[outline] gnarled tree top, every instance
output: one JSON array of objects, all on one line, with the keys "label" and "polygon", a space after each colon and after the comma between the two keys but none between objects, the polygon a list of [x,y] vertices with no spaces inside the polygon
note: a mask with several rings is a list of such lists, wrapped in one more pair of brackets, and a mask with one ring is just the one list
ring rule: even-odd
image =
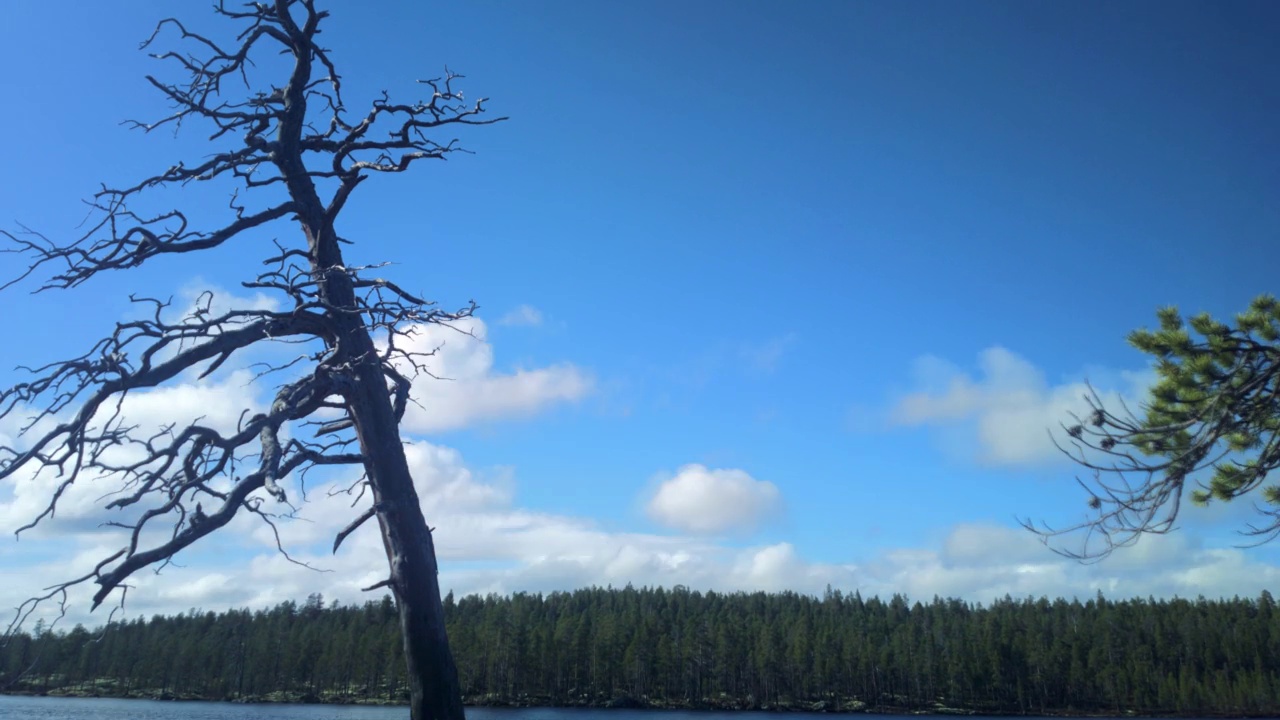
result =
[{"label": "gnarled tree top", "polygon": [[[288,506],[282,479],[313,467],[368,464],[352,429],[348,400],[358,376],[354,368],[376,363],[397,420],[405,413],[412,376],[426,371],[422,353],[403,340],[425,323],[447,324],[472,313],[474,304],[449,312],[377,274],[378,267],[350,267],[344,263],[334,223],[357,186],[371,173],[401,173],[420,159],[442,159],[463,149],[442,134],[455,125],[484,125],[505,119],[485,117],[484,100],[465,101],[453,73],[421,82],[427,97],[412,103],[396,103],[384,94],[360,115],[348,114],[331,54],[316,41],[326,13],[311,0],[277,0],[232,8],[221,1],[214,10],[241,27],[234,45],[223,46],[167,17],[141,46],[186,77],[178,82],[147,78],[172,104],[173,112],[155,122],[130,124],[146,132],[196,123],[212,128],[211,139],[240,138],[231,148],[125,186],[104,186],[91,200],[98,217],[83,235],[62,243],[30,230],[0,232],[28,265],[0,289],[32,278],[38,291],[80,286],[100,274],[219,247],[271,222],[292,224],[296,240],[262,247],[262,265],[242,286],[272,293],[282,301],[277,307],[216,311],[206,295],[188,315],[174,320],[167,301],[140,295],[131,298],[151,311],[143,318],[120,323],[80,356],[29,370],[31,378],[0,392],[0,417],[29,417],[17,442],[0,448],[0,481],[26,473],[57,473],[58,482],[47,507],[18,533],[54,516],[63,493],[78,481],[113,484],[102,506],[123,533],[126,542],[83,576],[54,586],[18,609],[11,631],[43,600],[65,598],[68,587],[93,581],[95,608],[142,567],[163,567],[175,554],[248,511],[275,527],[259,490]],[[125,396],[159,387],[185,373],[209,376],[248,348],[264,342],[298,344],[303,353],[290,362],[262,369],[257,378],[284,376],[267,408],[246,412],[231,430],[201,423],[143,431],[121,413]],[[155,188],[217,179],[238,181],[230,222],[215,228],[195,228],[181,208],[145,215],[130,210],[131,202]],[[247,68],[263,53],[284,53],[293,66],[281,87],[251,88]],[[338,536],[334,546],[374,514],[371,507]],[[267,195],[278,199],[255,208],[250,201]],[[254,192],[270,185],[284,188],[284,194]],[[152,50],[170,38],[177,49]]]}]

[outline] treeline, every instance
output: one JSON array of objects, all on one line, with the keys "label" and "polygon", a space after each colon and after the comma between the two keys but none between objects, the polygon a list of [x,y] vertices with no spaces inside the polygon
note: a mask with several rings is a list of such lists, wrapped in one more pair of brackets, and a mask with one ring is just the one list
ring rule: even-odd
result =
[{"label": "treeline", "polygon": [[[472,703],[586,705],[621,703],[668,707],[813,707],[844,710],[970,710],[985,713],[1122,713],[1220,715],[1280,715],[1280,615],[1269,592],[1255,599],[1086,601],[1004,600],[985,606],[938,598],[924,605],[897,595],[887,601],[829,591],[821,598],[796,594],[699,593],[678,586],[673,589],[589,589],[568,593],[446,598],[448,626],[465,693]],[[315,594],[300,605],[290,601],[264,611],[198,612],[113,623],[101,629],[46,632],[40,626],[0,647],[0,687],[13,691],[222,699],[399,702],[407,692],[396,615],[390,597],[357,605],[327,604]]]}]

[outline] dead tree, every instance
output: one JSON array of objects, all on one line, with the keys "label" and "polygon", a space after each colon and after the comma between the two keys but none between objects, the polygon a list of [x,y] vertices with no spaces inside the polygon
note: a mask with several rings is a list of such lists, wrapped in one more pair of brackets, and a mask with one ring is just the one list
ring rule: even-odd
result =
[{"label": "dead tree", "polygon": [[[110,480],[115,490],[103,510],[121,512],[122,546],[81,577],[60,584],[19,607],[11,631],[43,600],[66,601],[71,586],[94,583],[93,608],[111,597],[122,600],[128,577],[147,567],[157,568],[245,512],[271,523],[272,509],[287,500],[282,480],[313,467],[358,467],[369,506],[335,537],[334,550],[362,523],[377,518],[390,570],[384,585],[395,595],[407,662],[413,719],[464,717],[459,685],[446,634],[433,540],[414,489],[399,431],[415,374],[426,371],[424,355],[406,341],[416,329],[468,317],[475,305],[448,313],[366,268],[346,264],[337,222],[352,193],[372,173],[401,173],[421,159],[444,159],[462,148],[431,137],[454,126],[488,124],[482,101],[466,103],[453,75],[423,82],[427,99],[400,105],[383,93],[361,116],[348,116],[332,55],[316,41],[326,15],[312,0],[276,0],[233,9],[220,2],[215,13],[241,26],[233,44],[219,43],[171,18],[162,20],[142,48],[172,36],[180,48],[152,54],[186,74],[181,83],[146,78],[173,105],[172,115],[132,126],[147,132],[197,123],[212,127],[211,142],[223,143],[214,154],[121,188],[104,188],[91,199],[97,218],[87,233],[67,243],[27,230],[3,234],[28,265],[4,288],[27,278],[42,290],[73,288],[109,271],[125,270],[239,242],[259,242],[264,228],[292,227],[294,239],[263,248],[264,269],[243,287],[279,294],[282,308],[215,311],[207,300],[180,320],[170,319],[166,301],[131,296],[149,310],[145,319],[122,322],[81,356],[32,370],[31,377],[0,394],[0,417],[29,415],[22,438],[11,447],[0,447],[0,479],[41,470],[58,473],[60,485],[42,513],[18,533],[55,515],[62,492],[85,477]],[[296,343],[303,355],[258,377],[286,377],[267,410],[245,415],[232,433],[196,423],[151,434],[130,425],[119,409],[125,395],[156,388],[193,369],[207,376],[252,347],[281,342]],[[158,213],[132,209],[148,191],[211,179],[235,184],[225,225],[200,230],[180,208]],[[264,59],[282,53],[292,66],[280,87],[253,88],[254,58]],[[260,197],[275,201],[252,208],[247,199]]]}]

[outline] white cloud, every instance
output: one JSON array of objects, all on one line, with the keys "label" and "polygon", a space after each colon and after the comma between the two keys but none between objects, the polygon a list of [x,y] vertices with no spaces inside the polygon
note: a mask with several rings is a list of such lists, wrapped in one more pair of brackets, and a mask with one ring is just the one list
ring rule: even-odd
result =
[{"label": "white cloud", "polygon": [[[890,548],[849,563],[814,562],[788,541],[741,548],[694,534],[661,535],[610,528],[587,518],[519,507],[509,472],[483,473],[467,467],[457,450],[418,442],[408,448],[416,486],[435,536],[443,588],[460,594],[521,591],[546,592],[596,585],[685,585],[695,589],[821,592],[827,586],[884,597],[900,592],[925,601],[936,595],[985,603],[1002,596],[1090,597],[1100,589],[1110,597],[1251,596],[1280,582],[1280,569],[1243,550],[1204,547],[1191,533],[1149,538],[1097,565],[1081,565],[1051,553],[1034,536],[1018,528],[977,524],[955,526],[937,545]],[[385,557],[375,521],[354,533],[336,555],[330,553],[333,535],[368,504],[367,496],[353,509],[343,479],[315,484],[297,520],[280,522],[281,536],[292,555],[330,573],[294,566],[274,551],[270,534],[252,518],[195,546],[161,574],[141,573],[131,583],[128,617],[198,608],[263,607],[316,592],[351,603],[369,597],[358,589],[385,578]],[[119,536],[85,535],[33,543],[0,542],[0,605],[12,606],[53,579],[77,576],[119,544]],[[72,594],[70,622],[100,623],[105,614],[85,615],[89,588]],[[730,486],[750,486],[739,476]],[[718,472],[701,469],[684,477]]]},{"label": "white cloud", "polygon": [[741,354],[750,371],[760,374],[766,374],[773,373],[777,368],[783,356],[796,341],[797,337],[793,332],[785,335],[770,339],[760,344],[743,348]]},{"label": "white cloud", "polygon": [[[307,479],[308,502],[301,504],[297,518],[277,521],[283,541],[292,554],[334,572],[321,574],[288,563],[276,553],[274,535],[258,518],[243,513],[219,533],[183,551],[161,576],[146,571],[131,580],[131,608],[148,612],[172,612],[194,607],[258,606],[320,590],[356,600],[357,589],[381,578],[383,553],[375,522],[353,535],[336,558],[328,553],[336,532],[358,514],[345,490],[353,480],[322,469]],[[0,604],[11,607],[52,582],[83,575],[126,542],[121,529],[102,526],[106,520],[129,522],[144,508],[134,507],[122,513],[103,511],[104,495],[119,488],[119,480],[86,473],[62,495],[56,516],[23,535],[20,545],[11,532],[40,514],[61,481],[53,471],[10,478],[0,486]],[[591,523],[512,509],[512,478],[509,468],[477,473],[466,467],[455,449],[421,443],[406,448],[424,508],[442,538],[441,557],[449,560],[499,558],[525,563],[530,547],[560,553],[592,536]],[[532,414],[556,402],[579,399],[591,389],[591,379],[572,364],[504,373],[494,371],[491,347],[484,340],[484,324],[477,320],[460,324],[475,337],[433,326],[417,335],[418,349],[442,348],[429,362],[436,373],[456,380],[420,379],[413,390],[426,411],[411,406],[408,428],[421,430],[459,427],[474,422]],[[228,366],[205,380],[187,372],[167,386],[126,396],[120,414],[144,439],[170,425],[181,427],[195,420],[228,433],[249,413],[259,411],[274,382],[253,383],[255,372]],[[20,409],[0,420],[0,438],[12,447],[31,440],[16,437],[26,412]],[[87,621],[101,622],[103,615],[84,617],[93,586],[71,591],[72,609]],[[215,297],[215,312],[226,302],[270,308],[268,298],[228,298]],[[295,504],[303,497],[298,477],[282,482]],[[173,312],[189,311],[197,296],[188,291]],[[46,418],[33,432],[53,427],[60,418]],[[137,447],[109,451],[137,456]],[[268,500],[268,510],[289,511]],[[143,536],[144,548],[158,538]]]},{"label": "white cloud", "polygon": [[[985,463],[1000,465],[1032,464],[1061,457],[1048,435],[1050,431],[1061,433],[1061,423],[1070,423],[1072,412],[1082,416],[1089,411],[1085,398],[1089,388],[1083,381],[1051,386],[1041,371],[1025,359],[1002,347],[985,349],[979,356],[980,378],[975,379],[952,364],[931,355],[918,359],[915,369],[917,390],[899,399],[890,411],[890,423],[903,426],[943,425],[972,422],[978,442],[976,459]],[[1133,407],[1135,395],[1150,383],[1151,374],[1143,372],[1124,372],[1119,375],[1130,387],[1123,388],[1123,399]],[[1118,407],[1122,394],[1114,389],[1096,388],[1106,407]]]},{"label": "white cloud", "polygon": [[866,588],[878,594],[901,592],[925,601],[935,595],[985,602],[1008,594],[1016,597],[1087,597],[1100,590],[1109,597],[1209,597],[1254,596],[1280,580],[1280,568],[1262,561],[1248,551],[1232,548],[1200,548],[1189,534],[1144,537],[1136,546],[1119,551],[1101,563],[1084,565],[1052,553],[1032,534],[1021,529],[986,525],[961,525],[954,528],[938,550],[916,548],[890,551],[853,571]]},{"label": "white cloud", "polygon": [[529,417],[555,404],[580,400],[592,391],[594,382],[590,375],[576,366],[566,363],[533,369],[518,368],[509,373],[495,371],[492,347],[485,338],[486,325],[477,318],[468,318],[454,324],[455,330],[435,324],[417,327],[406,349],[421,352],[437,351],[424,362],[435,378],[423,374],[414,382],[413,395],[418,404],[409,407],[404,424],[407,430],[418,433],[440,432],[488,421]]},{"label": "white cloud", "polygon": [[523,304],[507,313],[498,321],[500,325],[515,326],[540,326],[543,322],[543,314],[536,308],[527,304]]},{"label": "white cloud", "polygon": [[[807,563],[789,543],[737,549],[696,537],[629,532],[607,528],[587,518],[541,512],[516,506],[509,472],[479,473],[467,467],[455,449],[417,442],[407,448],[415,483],[434,534],[442,570],[442,586],[460,593],[568,589],[595,584],[686,585],[727,590],[790,589],[818,592],[829,582],[839,582],[842,570],[835,566]],[[332,478],[328,483],[313,483],[296,519],[279,521],[281,539],[294,557],[330,572],[320,573],[290,563],[275,552],[272,533],[251,517],[182,553],[177,564],[156,575],[145,571],[132,580],[128,615],[181,611],[190,608],[259,607],[317,592],[346,601],[360,601],[360,588],[385,578],[385,559],[376,522],[371,522],[350,536],[336,555],[329,554],[334,535],[369,503],[367,495],[353,508],[345,479]],[[24,596],[55,579],[81,575],[120,542],[118,534],[87,533],[34,544],[0,543],[0,604],[16,605]],[[101,622],[101,616],[85,617],[89,588],[72,593],[72,621]],[[19,551],[34,547],[48,549],[66,560],[53,561]],[[729,479],[734,488],[742,481],[732,472],[702,470]]]},{"label": "white cloud", "polygon": [[716,533],[752,529],[768,516],[780,510],[780,492],[773,483],[756,480],[744,471],[737,469],[710,469],[698,464],[690,464],[680,468],[676,475],[660,484],[647,504],[647,512],[652,519],[669,527],[692,533]]},{"label": "white cloud", "polygon": [[[778,509],[779,489],[740,470],[686,466],[657,486],[648,500],[650,513],[681,532],[670,534],[632,532],[574,515],[543,512],[519,505],[510,469],[476,470],[455,449],[420,441],[405,448],[428,523],[434,526],[443,587],[460,593],[564,590],[593,585],[685,585],[697,589],[822,591],[826,585],[884,597],[900,591],[923,601],[937,595],[986,602],[1003,595],[1090,596],[1100,588],[1110,596],[1251,596],[1280,582],[1280,568],[1262,561],[1259,553],[1205,546],[1194,533],[1149,538],[1097,565],[1083,566],[1053,555],[1024,530],[992,525],[957,525],[937,544],[887,549],[842,563],[814,561],[788,541],[742,548],[703,535],[753,527]],[[295,557],[332,572],[320,573],[291,564],[275,552],[271,532],[249,516],[184,552],[160,576],[145,571],[130,581],[128,616],[178,612],[191,608],[262,607],[316,592],[351,603],[369,597],[358,590],[386,577],[385,559],[376,521],[355,532],[335,555],[330,552],[334,534],[368,505],[367,495],[352,508],[353,497],[343,492],[353,477],[330,474],[308,479],[309,502],[302,505],[297,519],[280,521],[282,541]],[[120,533],[98,527],[97,492],[67,496],[65,531],[13,541],[11,534],[0,535],[0,606],[12,607],[55,580],[81,575],[122,544]],[[1003,416],[1010,399],[1030,390],[1028,405],[1043,404],[1055,393],[1031,366],[1008,353],[984,358],[985,379],[976,382],[939,360],[923,363],[923,399],[903,419],[918,423]],[[544,407],[574,394],[528,394],[537,401],[524,405],[495,401],[478,415],[467,409],[471,396],[431,395],[441,387],[468,387],[480,398],[495,384],[520,382],[495,372],[488,343],[443,330],[444,349],[431,361],[437,373],[461,378],[456,382],[424,380],[419,395],[429,409],[460,412],[450,423],[509,416],[515,409]],[[220,380],[181,385],[131,398],[131,414],[150,423],[205,415],[211,423],[235,423],[241,409],[256,404],[242,376],[232,371]],[[49,488],[19,483],[0,483],[0,530],[35,507],[31,501],[47,497]],[[89,587],[72,593],[69,622],[100,623],[106,614],[87,615]],[[298,500],[298,478],[290,478],[285,487]],[[483,324],[470,326],[483,338]]]},{"label": "white cloud", "polygon": [[281,307],[280,296],[267,294],[259,290],[249,295],[240,295],[208,283],[198,277],[185,285],[179,292],[184,304],[174,316],[165,318],[170,322],[177,322],[193,316],[197,311],[203,311],[207,317],[218,317],[234,310],[241,311],[251,310],[260,311],[279,311]]},{"label": "white cloud", "polygon": [[1027,542],[1034,537],[1025,531],[998,526],[977,524],[963,524],[955,527],[946,537],[939,552],[939,557],[948,564],[959,567],[970,566],[981,566],[989,563],[993,555],[998,551],[1002,553],[999,559],[1015,564],[1045,559],[1044,547],[1038,542]]},{"label": "white cloud", "polygon": [[[183,427],[198,420],[203,425],[225,433],[233,432],[243,415],[261,410],[252,390],[252,372],[242,370],[228,373],[215,381],[181,382],[144,392],[129,393],[119,407],[120,420],[125,424],[135,426],[133,437],[146,438],[157,434],[168,425]],[[105,513],[102,506],[122,493],[119,477],[107,477],[95,472],[82,472],[74,484],[67,487],[59,499],[55,515],[27,532],[25,536],[37,539],[75,532],[94,532],[103,521],[125,522],[142,510],[137,506]],[[38,472],[33,464],[0,485],[0,533],[10,533],[36,518],[48,505],[56,490],[65,479],[54,469],[46,468]],[[56,420],[50,417],[21,437],[17,437],[17,424],[26,413],[18,411],[0,420],[0,432],[9,446],[25,447],[56,424]],[[142,460],[145,455],[139,446],[125,446],[108,449],[103,458],[115,462]],[[115,413],[116,406],[111,404],[100,409],[94,419],[105,418]]]}]

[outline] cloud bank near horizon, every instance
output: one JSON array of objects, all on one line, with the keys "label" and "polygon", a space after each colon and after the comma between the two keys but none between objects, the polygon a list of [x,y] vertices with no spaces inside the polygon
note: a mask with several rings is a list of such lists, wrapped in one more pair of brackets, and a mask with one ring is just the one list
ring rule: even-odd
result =
[{"label": "cloud bank near horizon", "polygon": [[[432,370],[453,380],[423,382],[414,389],[423,407],[407,418],[406,428],[419,436],[405,448],[428,521],[434,526],[443,588],[459,594],[546,592],[592,586],[686,586],[696,590],[821,592],[827,587],[885,597],[898,593],[924,601],[936,595],[985,603],[1004,596],[1088,597],[1099,591],[1115,597],[1252,596],[1280,581],[1280,569],[1241,549],[1210,546],[1195,532],[1150,538],[1098,565],[1081,565],[1055,555],[1020,528],[962,521],[941,529],[938,541],[848,553],[841,562],[816,559],[788,539],[763,540],[761,533],[786,507],[784,488],[799,478],[758,479],[742,468],[689,463],[656,478],[651,467],[635,473],[650,528],[625,527],[573,512],[551,512],[521,503],[517,470],[472,466],[458,449],[421,438],[431,432],[526,418],[585,396],[593,388],[588,371],[566,363],[506,373],[497,369],[483,322],[475,318],[458,331],[429,326],[414,339],[421,349],[437,349]],[[238,517],[229,527],[184,552],[160,574],[141,572],[132,581],[125,617],[201,609],[260,608],[315,593],[353,603],[370,597],[361,590],[386,576],[376,523],[354,532],[335,556],[330,550],[334,536],[368,503],[348,491],[356,477],[334,472],[309,482],[296,516],[279,521],[280,540],[297,563],[277,553],[272,530],[251,516]],[[979,461],[1016,465],[1043,460],[1046,448],[1031,442],[1026,427],[1068,409],[1077,385],[1050,386],[1032,364],[1000,347],[982,353],[979,379],[933,357],[917,363],[918,389],[895,404],[892,418],[903,426],[975,421],[982,428]],[[88,478],[66,492],[56,517],[16,542],[0,542],[0,603],[12,608],[52,581],[79,576],[122,544],[122,535],[103,524],[100,499],[105,489]],[[203,422],[232,427],[244,411],[261,405],[247,370],[229,370],[202,380],[189,377],[162,389],[130,396],[124,412],[146,428],[203,417]],[[0,484],[0,528],[10,531],[42,510],[57,479],[48,473]],[[73,589],[66,622],[101,623],[106,613],[87,614],[89,587]],[[286,485],[295,499],[303,496],[297,477]],[[0,434],[13,435],[13,423],[0,423]]]}]

